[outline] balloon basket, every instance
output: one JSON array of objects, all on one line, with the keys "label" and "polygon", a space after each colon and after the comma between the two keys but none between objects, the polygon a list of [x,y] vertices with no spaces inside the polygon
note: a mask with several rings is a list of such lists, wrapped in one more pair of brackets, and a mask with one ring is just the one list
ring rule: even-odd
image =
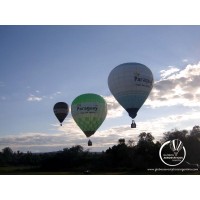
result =
[{"label": "balloon basket", "polygon": [[135,124],[134,120],[132,120],[131,128],[136,128],[136,122]]},{"label": "balloon basket", "polygon": [[92,146],[92,141],[90,139],[88,142],[88,146]]}]

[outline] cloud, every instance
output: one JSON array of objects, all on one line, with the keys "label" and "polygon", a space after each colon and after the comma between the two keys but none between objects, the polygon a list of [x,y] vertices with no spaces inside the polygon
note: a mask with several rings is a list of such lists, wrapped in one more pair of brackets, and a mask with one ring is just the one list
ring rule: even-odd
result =
[{"label": "cloud", "polygon": [[50,97],[47,98],[52,99],[53,99],[57,97],[57,96],[62,94],[62,92],[58,91],[54,93],[48,96]]},{"label": "cloud", "polygon": [[[113,130],[110,129],[105,131],[97,131],[92,137],[88,138],[80,131],[68,131],[64,130],[63,128],[62,133],[51,134],[45,133],[26,133],[19,135],[12,135],[8,136],[0,137],[0,148],[2,149],[9,146],[14,151],[18,151],[18,150],[26,152],[26,151],[39,152],[62,150],[64,148],[69,148],[75,145],[80,145],[84,147],[84,149],[88,149],[87,143],[89,138],[90,139],[91,139],[93,143],[93,147],[90,147],[90,151],[100,151],[105,150],[114,145],[117,144],[119,138],[123,138],[128,135],[127,134],[123,135],[123,133],[117,134],[118,131],[122,131],[121,127],[116,127],[118,128],[113,128]],[[126,129],[125,126],[124,129]]]},{"label": "cloud", "polygon": [[188,59],[183,59],[182,62],[184,62],[184,63],[188,62]]},{"label": "cloud", "polygon": [[164,79],[173,74],[176,72],[180,71],[181,70],[177,68],[172,66],[167,67],[170,69],[165,70],[161,70],[160,73],[161,78]]},{"label": "cloud", "polygon": [[40,101],[44,98],[38,96],[32,95],[33,94],[29,95],[29,98],[28,96],[27,101]]},{"label": "cloud", "polygon": [[69,136],[68,138],[67,134],[58,134],[38,133],[24,133],[26,134],[16,135],[12,135],[8,136],[0,137],[0,145],[1,149],[2,149],[8,146],[12,148],[12,149],[16,151],[19,150],[31,151],[35,149],[33,148],[40,149],[45,149],[45,146],[47,149],[51,149],[53,147],[57,147],[57,150],[61,148],[59,147],[66,147],[66,144],[69,144],[71,146],[73,145],[73,141],[71,138],[69,141]]},{"label": "cloud", "polygon": [[121,117],[123,114],[124,110],[122,106],[117,102],[115,98],[111,95],[112,96],[104,96],[105,101],[106,99],[107,105],[107,110],[108,110],[107,114],[107,118],[112,118]]},{"label": "cloud", "polygon": [[87,139],[83,132],[80,129],[76,124],[72,118],[69,118],[61,127],[59,123],[57,124],[52,124],[52,129],[50,130],[55,132],[54,134],[46,133],[25,133],[18,135],[12,135],[8,136],[0,137],[0,148],[2,149],[8,146],[12,148],[15,151],[19,150],[22,151],[30,151],[34,152],[49,151],[56,151],[61,150],[66,147],[71,147],[75,145],[81,145],[85,148],[87,148]]},{"label": "cloud", "polygon": [[68,119],[64,121],[64,122],[61,127],[59,123],[57,124],[53,124],[51,125],[55,128],[53,130],[59,131],[65,133],[63,134],[68,134],[69,137],[70,135],[70,139],[74,139],[78,138],[82,139],[86,137],[85,136],[84,134],[73,119],[70,116]]},{"label": "cloud", "polygon": [[63,94],[59,91],[52,93],[54,94],[49,95],[45,95],[39,96],[40,93],[42,93],[38,90],[35,90],[36,95],[32,94],[31,93],[27,99],[27,101],[38,101],[38,102],[43,100],[46,99],[53,99],[57,97],[57,96]]},{"label": "cloud", "polygon": [[178,70],[178,68],[172,67],[171,66],[169,70],[162,70],[161,73],[161,78],[159,81],[155,82],[153,90],[151,92],[149,97],[145,103],[145,104],[154,108],[156,107],[169,106],[182,105],[188,107],[192,107],[196,106],[200,107],[200,86],[199,88],[200,80],[200,61],[198,64],[194,65],[188,65],[182,70]]},{"label": "cloud", "polygon": [[[155,141],[160,141],[163,136],[163,133],[169,131],[176,128],[180,130],[187,129],[187,130],[191,130],[193,126],[198,124],[194,124],[200,119],[200,111],[196,110],[187,113],[170,115],[163,117],[159,117],[145,121],[141,121],[137,122],[137,128],[134,129],[130,128],[130,125],[125,125],[112,127],[106,130],[99,131],[99,132],[94,136],[99,138],[99,140],[100,140],[104,139],[105,143],[115,145],[119,138],[125,138],[127,142],[130,139],[134,139],[137,143],[139,134],[143,132],[150,132],[155,137]],[[171,130],[169,128],[170,126]]]},{"label": "cloud", "polygon": [[[52,124],[53,129],[52,127],[51,131],[57,132],[53,134],[45,133],[25,133],[18,135],[13,135],[0,137],[0,148],[2,149],[8,146],[12,148],[15,151],[19,150],[24,152],[28,151],[37,152],[53,151],[61,150],[66,147],[71,147],[75,145],[80,145],[84,147],[84,149],[88,149],[87,143],[90,138],[94,145],[90,147],[90,151],[100,151],[105,150],[114,145],[117,144],[119,138],[124,138],[125,136],[128,142],[128,138],[132,139],[132,130],[130,130],[130,125],[124,126],[119,126],[115,127],[105,130],[97,130],[95,134],[88,139],[72,118],[70,118],[64,122],[62,127],[58,124]],[[136,138],[138,136],[134,134]]]}]

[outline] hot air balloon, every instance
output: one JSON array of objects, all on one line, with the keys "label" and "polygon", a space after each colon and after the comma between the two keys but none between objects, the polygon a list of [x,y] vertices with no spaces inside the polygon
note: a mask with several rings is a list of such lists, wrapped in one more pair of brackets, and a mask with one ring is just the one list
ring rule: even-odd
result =
[{"label": "hot air balloon", "polygon": [[59,102],[55,104],[53,110],[55,115],[59,121],[61,126],[62,126],[62,123],[68,114],[69,110],[68,104],[64,102]]},{"label": "hot air balloon", "polygon": [[[84,133],[85,134],[87,138],[88,137],[92,136],[101,125],[105,119],[107,114],[107,105],[105,100],[100,96],[96,94],[88,93],[87,94],[83,94],[75,98],[72,103],[71,108],[71,112],[72,116],[76,123]],[[89,139],[88,143],[88,146],[92,146],[92,142]]]},{"label": "hot air balloon", "polygon": [[147,98],[151,91],[153,86],[153,77],[152,73],[150,69],[144,65],[139,63],[125,63],[119,65],[112,70],[109,75],[108,80],[108,86],[111,92],[115,98],[119,103],[128,113],[132,120],[131,128],[136,128],[136,125],[133,119],[137,116],[137,113]]}]

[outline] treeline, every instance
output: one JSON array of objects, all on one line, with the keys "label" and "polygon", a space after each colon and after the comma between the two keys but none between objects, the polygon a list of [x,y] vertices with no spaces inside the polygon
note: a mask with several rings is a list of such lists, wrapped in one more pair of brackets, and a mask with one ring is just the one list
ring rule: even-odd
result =
[{"label": "treeline", "polygon": [[159,157],[159,151],[162,143],[169,140],[178,139],[182,141],[187,153],[185,161],[178,167],[197,167],[200,162],[200,127],[195,125],[191,131],[183,130],[174,130],[164,133],[161,141],[154,142],[153,134],[144,132],[140,134],[137,142],[130,140],[126,142],[124,138],[119,139],[117,144],[109,148],[105,151],[97,153],[89,152],[88,150],[84,150],[82,146],[78,145],[70,148],[65,148],[61,151],[48,153],[41,153],[37,154],[29,152],[23,153],[19,151],[13,152],[11,148],[7,147],[0,152],[0,167],[13,166],[27,166],[32,167],[32,170],[45,171],[53,171],[57,172],[62,171],[83,172],[87,173],[94,172],[114,172],[123,171],[129,174],[136,172],[144,172],[152,168],[166,168],[167,166],[162,163]]}]

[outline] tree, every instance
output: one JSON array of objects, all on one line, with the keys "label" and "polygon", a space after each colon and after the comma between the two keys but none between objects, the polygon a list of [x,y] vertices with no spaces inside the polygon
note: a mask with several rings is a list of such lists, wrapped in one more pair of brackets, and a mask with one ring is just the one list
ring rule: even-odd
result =
[{"label": "tree", "polygon": [[125,144],[125,139],[124,138],[120,138],[118,141],[119,146],[120,145]]},{"label": "tree", "polygon": [[141,132],[143,133],[140,133],[138,137],[139,137],[139,139],[138,143],[145,141],[146,142],[151,142],[149,143],[153,142],[154,138],[151,133]]},{"label": "tree", "polygon": [[13,152],[11,148],[9,147],[4,147],[6,148],[2,149],[2,154],[6,163],[11,163],[13,159]]},{"label": "tree", "polygon": [[2,149],[2,153],[5,155],[12,155],[13,153],[12,149],[9,147],[4,147],[6,148]]},{"label": "tree", "polygon": [[82,153],[83,151],[83,147],[80,145],[75,145],[77,146],[73,146],[68,150],[71,152],[78,153]]},{"label": "tree", "polygon": [[126,144],[130,147],[133,147],[135,145],[135,141],[133,139],[129,139],[131,140],[128,140],[128,144]]},{"label": "tree", "polygon": [[174,130],[164,133],[163,142],[175,139],[178,139],[182,141],[182,142],[185,141],[188,134],[188,131],[186,130],[178,131],[180,130],[175,129]]},{"label": "tree", "polygon": [[198,125],[194,126],[190,133],[191,136],[198,137],[199,139],[200,135],[200,126],[196,126]]}]

